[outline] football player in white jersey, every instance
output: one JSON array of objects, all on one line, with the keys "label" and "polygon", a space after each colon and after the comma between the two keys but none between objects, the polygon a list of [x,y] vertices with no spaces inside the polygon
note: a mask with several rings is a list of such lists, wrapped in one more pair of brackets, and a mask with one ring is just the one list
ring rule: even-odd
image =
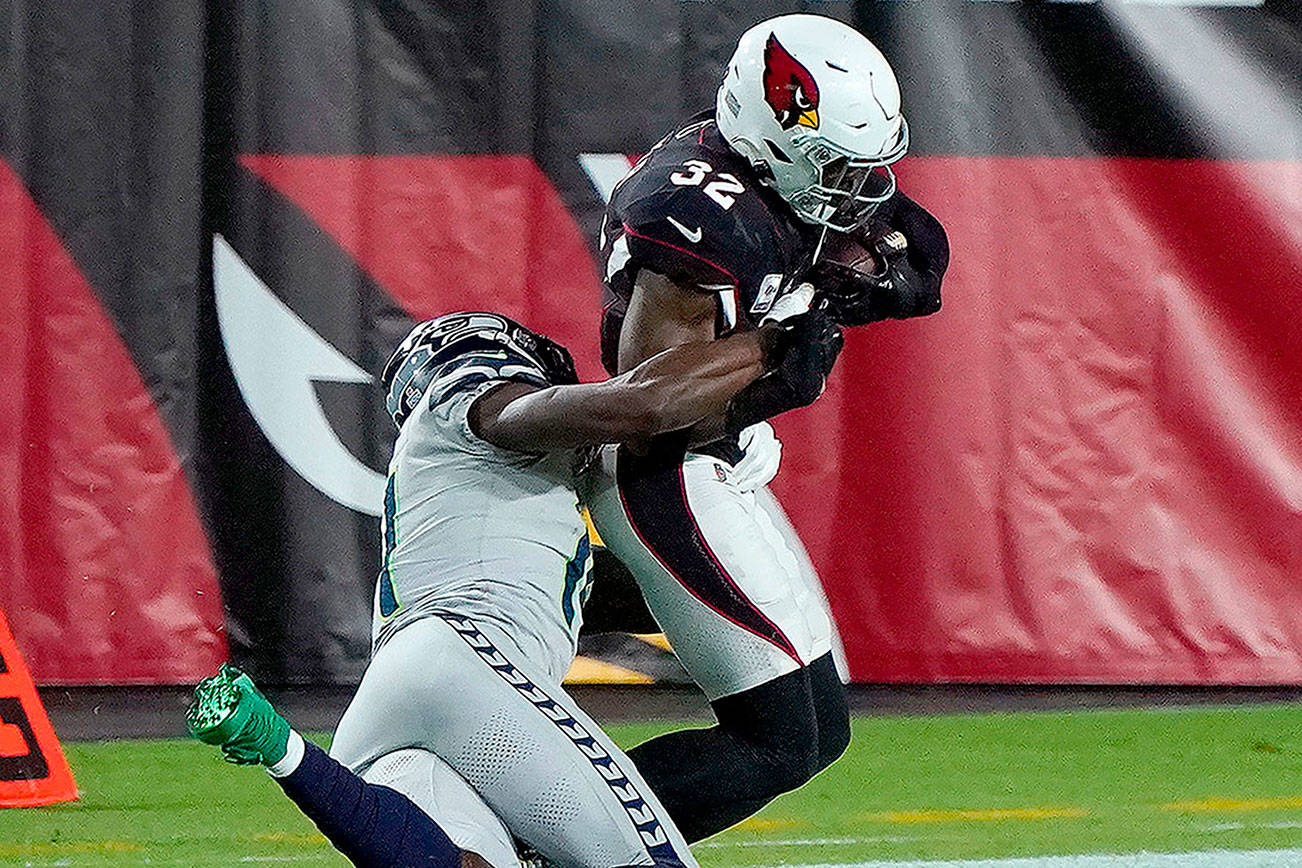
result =
[{"label": "football player in white jersey", "polygon": [[[907,150],[908,136],[897,79],[882,52],[852,27],[823,16],[799,14],[767,19],[743,33],[722,77],[714,109],[695,117],[657,143],[613,190],[601,232],[607,289],[603,302],[602,355],[611,374],[626,371],[671,346],[723,337],[759,327],[779,303],[804,297],[846,326],[928,315],[939,309],[949,247],[941,223],[897,188],[891,167]],[[788,408],[785,391],[761,377],[732,402],[725,437],[645,451],[609,445],[587,498],[593,521],[607,548],[627,566],[682,664],[710,699],[718,725],[665,734],[628,751],[690,842],[737,823],[781,793],[800,786],[842,754],[851,739],[846,695],[833,660],[837,634],[817,574],[797,534],[767,485],[779,468],[780,445],[765,420]]]},{"label": "football player in white jersey", "polygon": [[419,324],[395,351],[384,372],[389,411],[399,428],[384,498],[384,559],[374,603],[373,658],[326,754],[296,735],[245,676],[229,667],[199,686],[188,721],[195,737],[220,746],[231,761],[266,765],[287,793],[343,853],[360,866],[518,866],[512,835],[555,864],[575,868],[695,865],[686,843],[632,763],[560,687],[573,659],[589,572],[588,540],[574,479],[591,448],[610,442],[636,443],[682,430],[722,425],[730,400],[761,375],[780,381],[796,405],[816,398],[841,346],[840,330],[822,314],[803,314],[746,334],[669,350],[604,383],[578,384],[569,355],[561,346],[495,313],[458,313]]}]

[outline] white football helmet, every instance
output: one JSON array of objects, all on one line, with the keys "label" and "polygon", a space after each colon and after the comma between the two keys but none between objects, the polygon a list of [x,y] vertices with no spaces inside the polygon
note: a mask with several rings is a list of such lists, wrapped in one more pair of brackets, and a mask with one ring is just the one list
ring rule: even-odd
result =
[{"label": "white football helmet", "polygon": [[766,20],[744,32],[726,69],[718,94],[716,116],[719,130],[736,151],[748,159],[803,220],[839,231],[850,231],[864,224],[875,208],[895,192],[895,177],[888,166],[906,154],[909,130],[901,112],[901,98],[896,76],[881,52],[865,37],[840,21],[816,15],[792,14]]}]

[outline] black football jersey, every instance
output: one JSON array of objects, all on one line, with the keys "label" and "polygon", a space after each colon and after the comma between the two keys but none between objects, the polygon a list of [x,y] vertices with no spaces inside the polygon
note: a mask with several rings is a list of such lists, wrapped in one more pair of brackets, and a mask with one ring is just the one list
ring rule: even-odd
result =
[{"label": "black football jersey", "polygon": [[602,361],[609,372],[616,373],[619,335],[638,271],[644,267],[686,287],[717,296],[716,332],[721,335],[738,328],[755,327],[784,288],[807,266],[818,232],[804,224],[775,192],[760,183],[753,168],[721,136],[710,112],[695,119],[656,144],[616,186],[606,211],[600,236],[606,286],[602,327]]}]

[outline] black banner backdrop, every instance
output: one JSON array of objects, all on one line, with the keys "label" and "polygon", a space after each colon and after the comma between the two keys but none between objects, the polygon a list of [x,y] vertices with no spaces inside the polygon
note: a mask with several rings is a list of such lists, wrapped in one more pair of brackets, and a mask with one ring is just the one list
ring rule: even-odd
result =
[{"label": "black banner backdrop", "polygon": [[[393,431],[372,380],[413,317],[484,305],[521,318],[571,345],[586,376],[596,376],[597,273],[591,258],[605,191],[670,125],[711,103],[719,72],[741,30],[770,15],[807,10],[848,20],[881,45],[899,73],[914,141],[901,177],[960,229],[955,249],[979,278],[996,285],[1025,270],[1049,285],[1075,264],[1057,251],[1118,222],[1108,210],[1054,224],[1069,201],[1123,203],[1171,230],[1163,237],[1125,230],[1118,268],[1148,275],[1146,245],[1168,244],[1195,258],[1209,244],[1252,244],[1258,265],[1241,273],[1258,288],[1226,290],[1227,322],[1254,333],[1246,357],[1276,359],[1263,414],[1302,391],[1302,371],[1285,354],[1297,326],[1268,324],[1273,298],[1298,284],[1302,190],[1302,13],[1294,2],[1236,3],[757,2],[505,0],[493,3],[312,0],[58,4],[1,0],[0,103],[1,251],[11,260],[0,359],[23,376],[6,388],[22,421],[0,428],[5,463],[0,601],[38,681],[188,681],[226,654],[270,681],[353,681],[365,665],[378,537],[374,515]],[[927,541],[897,542],[911,520],[885,516],[890,501],[926,514],[932,501],[890,500],[887,482],[922,431],[954,431],[954,424],[900,414],[886,446],[866,461],[846,444],[856,408],[891,406],[892,392],[865,345],[845,365],[885,385],[851,400],[845,380],[824,402],[838,420],[791,429],[785,498],[826,580],[856,678],[1281,680],[1298,678],[1296,598],[1279,578],[1302,569],[1298,543],[1257,542],[1239,579],[1279,587],[1236,612],[1211,605],[1206,630],[1227,640],[1182,642],[1168,614],[1184,610],[1186,587],[1136,591],[1105,569],[1098,584],[1140,611],[1083,622],[1143,637],[1080,655],[1071,629],[1052,626],[1053,596],[993,600],[1034,630],[928,620],[916,631],[892,602],[894,570],[913,567],[934,609],[950,605],[945,576],[971,568],[1001,587],[1076,577],[1059,563],[983,562],[984,541],[925,565]],[[1282,472],[1244,510],[1273,534],[1296,533],[1297,457],[1285,448]],[[1255,199],[1228,195],[1214,166],[1245,166],[1261,183]],[[881,333],[902,356],[936,348],[903,327]],[[977,364],[934,354],[927,389],[952,390],[941,370]],[[981,297],[964,297],[961,266],[945,311],[986,310]],[[1189,580],[1210,598],[1242,589],[1213,585],[1219,566]],[[1119,308],[1142,319],[1146,294],[1121,286]],[[1165,580],[1189,572],[1176,561],[1144,570]],[[1229,225],[1246,209],[1257,216],[1240,239]],[[1198,284],[1220,290],[1224,273],[1210,264]],[[969,517],[947,502],[943,522],[962,527]],[[1154,171],[1184,192],[1168,201]],[[78,441],[88,418],[109,420]],[[106,344],[126,347],[119,364]]]}]

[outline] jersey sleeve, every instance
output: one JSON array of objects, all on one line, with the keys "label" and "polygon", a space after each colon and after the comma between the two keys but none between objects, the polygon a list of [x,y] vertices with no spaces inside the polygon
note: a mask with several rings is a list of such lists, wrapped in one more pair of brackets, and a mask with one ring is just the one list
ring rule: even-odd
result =
[{"label": "jersey sleeve", "polygon": [[618,269],[631,275],[644,268],[662,275],[682,286],[708,293],[738,286],[737,258],[746,254],[745,234],[736,217],[747,208],[723,208],[704,194],[700,187],[676,186],[667,180],[647,177],[620,195],[611,212],[618,224],[612,227],[617,237],[607,263],[607,279]]},{"label": "jersey sleeve", "polygon": [[474,402],[487,391],[506,382],[521,382],[545,388],[549,383],[544,372],[529,360],[502,351],[458,358],[438,372],[427,389],[421,413],[410,421],[419,428],[427,448],[451,448],[480,456],[511,460],[524,454],[499,448],[477,436],[470,428],[469,411]]},{"label": "jersey sleeve", "polygon": [[408,433],[404,427],[404,436],[408,437],[407,451],[414,457],[453,453],[458,453],[495,464],[512,466],[526,464],[538,457],[496,446],[475,434],[470,425],[469,412],[476,400],[486,392],[507,381],[500,379],[490,379],[453,391],[436,404],[425,403],[418,414],[413,415],[414,428]]},{"label": "jersey sleeve", "polygon": [[649,151],[616,186],[607,209],[601,237],[607,292],[603,314],[603,362],[611,371],[617,361],[618,334],[642,268],[664,276],[683,289],[716,296],[716,334],[723,334],[739,326],[754,326],[770,306],[783,285],[804,269],[809,239],[790,208],[722,138],[707,116],[667,137]]},{"label": "jersey sleeve", "polygon": [[[669,222],[665,216],[637,222],[626,222],[622,225],[623,235],[616,243],[616,248],[622,247],[611,252],[617,259],[622,252],[625,258],[624,268],[647,269],[664,276],[680,286],[704,292],[713,292],[737,286],[734,274],[713,251],[702,248],[694,250],[687,246],[689,240]],[[693,233],[703,233],[704,229],[698,226],[687,229]]]},{"label": "jersey sleeve", "polygon": [[504,381],[496,380],[485,380],[474,386],[456,392],[439,404],[431,407],[430,422],[439,429],[439,433],[449,446],[463,452],[484,456],[496,456],[499,450],[491,444],[475,435],[470,426],[469,415],[470,408],[479,397]]}]

